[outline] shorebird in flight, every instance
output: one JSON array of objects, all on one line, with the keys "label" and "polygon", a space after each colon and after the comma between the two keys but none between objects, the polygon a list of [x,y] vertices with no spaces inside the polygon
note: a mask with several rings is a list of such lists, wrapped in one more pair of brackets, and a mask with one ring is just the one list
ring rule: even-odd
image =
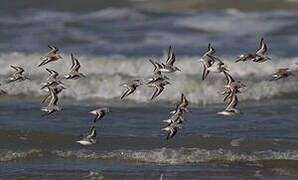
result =
[{"label": "shorebird in flight", "polygon": [[238,89],[244,88],[242,87],[246,87],[247,86],[240,81],[235,81],[233,78],[228,72],[224,71],[225,76],[227,81],[225,86],[223,87],[226,89],[219,94],[225,95],[223,94],[227,94],[224,99],[225,102],[227,99],[232,97],[233,91],[236,94],[242,92]]},{"label": "shorebird in flight", "polygon": [[154,87],[155,89],[154,93],[151,98],[152,101],[154,99],[161,94],[164,89],[164,86],[169,85],[167,84],[171,84],[169,82],[163,79],[158,79],[154,81],[151,83],[147,85],[150,87]]},{"label": "shorebird in flight", "polygon": [[95,120],[94,118],[94,123],[98,121],[99,120],[101,120],[108,112],[109,114],[109,108],[99,108],[101,109],[96,109],[89,112],[90,113],[96,115]]},{"label": "shorebird in flight", "polygon": [[277,72],[272,75],[272,79],[269,81],[278,80],[284,78],[286,78],[294,74],[288,69],[290,68],[282,68],[277,70],[279,71]]},{"label": "shorebird in flight", "polygon": [[210,71],[207,69],[210,68],[212,66],[215,61],[213,57],[214,52],[215,54],[215,49],[212,47],[210,43],[208,45],[208,51],[201,57],[199,61],[202,63],[203,67],[203,69],[202,80],[206,80],[204,79],[206,78]]},{"label": "shorebird in flight", "polygon": [[171,138],[176,134],[179,129],[183,129],[182,128],[181,124],[176,123],[178,122],[174,122],[172,123],[168,126],[162,129],[163,130],[168,131],[168,134],[166,139],[170,139]]},{"label": "shorebird in flight", "polygon": [[58,54],[55,54],[60,50],[54,46],[50,45],[47,46],[51,49],[49,53],[48,51],[48,54],[40,58],[41,61],[42,59],[42,62],[37,66],[40,67],[44,65],[50,63],[48,62],[56,61],[63,58],[62,57],[62,56]]},{"label": "shorebird in flight", "polygon": [[218,112],[218,114],[225,115],[232,115],[239,114],[240,112],[240,111],[236,109],[236,107],[238,104],[238,100],[237,96],[235,92],[232,92],[232,96],[230,101],[228,105],[224,111],[220,112]]},{"label": "shorebird in flight", "polygon": [[84,145],[91,145],[96,143],[96,130],[95,126],[93,126],[90,131],[88,135],[80,140],[79,141],[75,141],[78,143]]},{"label": "shorebird in flight", "polygon": [[[208,66],[206,70],[209,72],[218,73],[220,73],[226,71],[228,71],[224,65],[224,63],[217,57],[210,55],[207,54],[206,56],[207,56],[211,59],[213,59],[213,63],[209,68]],[[204,80],[206,78],[205,76]]]},{"label": "shorebird in flight", "polygon": [[25,81],[23,80],[30,79],[24,75],[23,76],[24,70],[23,68],[18,66],[14,66],[10,65],[10,67],[14,69],[15,71],[11,76],[7,78],[7,83],[9,83],[19,80]]},{"label": "shorebird in flight", "polygon": [[[61,92],[63,91],[61,90],[67,89],[63,86],[55,85],[51,85],[51,86],[53,89],[55,94],[57,95]],[[50,100],[51,98],[51,94],[49,90],[47,89],[48,90],[48,94],[46,96],[42,101],[42,103],[43,103]]]},{"label": "shorebird in flight", "polygon": [[40,89],[44,89],[46,87],[56,85],[63,84],[62,82],[57,79],[57,78],[59,74],[59,73],[53,70],[46,68],[46,72],[47,70],[50,74],[48,78],[47,77],[47,82],[43,84],[45,85]]},{"label": "shorebird in flight", "polygon": [[162,72],[167,73],[171,73],[177,71],[181,71],[178,67],[174,66],[175,61],[176,59],[175,60],[175,55],[171,46],[169,46],[168,59],[167,57],[166,63],[162,63],[161,66],[162,64],[162,68],[158,69]]},{"label": "shorebird in flight", "polygon": [[264,38],[261,38],[260,45],[259,49],[255,52],[257,53],[248,53],[240,55],[235,62],[238,63],[236,62],[251,60],[255,62],[264,62],[268,60],[271,60],[271,58],[265,55],[265,54],[267,50],[267,46],[264,42]]},{"label": "shorebird in flight", "polygon": [[70,72],[66,75],[65,76],[66,79],[74,79],[82,77],[87,77],[83,74],[78,72],[80,71],[79,70],[81,66],[77,58],[76,59],[72,53],[71,55],[72,65],[70,69]]},{"label": "shorebird in flight", "polygon": [[57,111],[61,111],[62,109],[57,105],[58,99],[56,92],[55,92],[53,87],[49,86],[48,89],[50,93],[51,99],[47,107],[42,107],[41,110],[46,112],[47,113],[43,115],[48,115],[53,113]]},{"label": "shorebird in flight", "polygon": [[174,114],[178,112],[179,111],[183,112],[181,113],[189,112],[189,109],[188,111],[187,107],[189,104],[189,103],[184,94],[182,92],[181,97],[181,99],[179,103],[176,107],[177,108],[169,113]]},{"label": "shorebird in flight", "polygon": [[147,85],[158,79],[163,79],[168,80],[169,78],[161,73],[160,69],[162,69],[162,65],[161,64],[157,62],[152,60],[153,59],[149,59],[149,60],[152,64],[154,67],[154,69],[152,73],[151,78],[147,79],[150,81],[147,83],[146,82]]},{"label": "shorebird in flight", "polygon": [[124,99],[123,98],[128,96],[134,92],[138,86],[142,85],[143,83],[142,84],[141,80],[134,80],[130,81],[126,83],[124,83],[119,86],[121,86],[125,87],[127,89],[122,95],[120,98],[120,99]]},{"label": "shorebird in flight", "polygon": [[172,115],[169,119],[165,120],[163,120],[163,122],[167,122],[169,124],[176,122],[179,124],[183,122],[181,121],[184,121],[184,118],[182,116],[184,112],[184,111],[179,108],[179,105],[177,105],[176,108],[175,113],[172,114]]}]

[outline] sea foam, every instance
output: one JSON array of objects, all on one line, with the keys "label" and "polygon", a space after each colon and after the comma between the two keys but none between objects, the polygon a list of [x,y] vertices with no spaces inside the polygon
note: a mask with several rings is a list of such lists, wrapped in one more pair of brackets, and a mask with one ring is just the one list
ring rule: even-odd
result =
[{"label": "sea foam", "polygon": [[[63,80],[67,89],[63,92],[61,96],[81,100],[85,100],[93,98],[103,99],[112,101],[119,98],[124,90],[119,84],[135,79],[140,79],[146,82],[149,77],[153,69],[152,64],[148,61],[149,57],[137,58],[128,58],[120,56],[109,57],[101,56],[88,57],[84,56],[78,56],[82,66],[81,71],[88,76],[77,80]],[[230,71],[229,72],[236,80],[240,80],[247,86],[239,96],[240,101],[251,100],[258,101],[277,97],[280,98],[286,98],[290,93],[291,97],[298,91],[298,84],[295,76],[273,82],[269,81],[270,75],[277,71],[278,68],[290,67],[293,72],[296,73],[298,58],[284,59],[276,59],[261,64],[252,62],[238,63],[234,63],[231,58],[225,58],[224,61]],[[40,54],[31,54],[11,53],[0,55],[0,77],[2,80],[2,84],[1,88],[8,91],[8,95],[23,95],[37,97],[42,97],[46,93],[40,89],[41,85],[46,79],[49,74],[45,70],[46,67],[58,71],[61,77],[66,74],[71,65],[71,61],[68,55],[63,54],[63,59],[49,64],[43,67],[38,68]],[[205,81],[201,81],[202,66],[197,57],[177,57],[176,65],[183,70],[169,75],[171,84],[167,86],[164,91],[156,100],[162,102],[176,102],[179,98],[181,93],[184,93],[191,103],[201,105],[222,103],[222,96],[217,92],[223,88],[226,80],[223,74],[210,73]],[[18,65],[24,67],[26,75],[30,76],[30,80],[5,84],[5,78],[14,72],[8,65]],[[153,88],[143,86],[137,89],[135,93],[127,97],[130,101],[143,103],[148,102],[154,90]],[[161,56],[161,60],[166,59]]]}]

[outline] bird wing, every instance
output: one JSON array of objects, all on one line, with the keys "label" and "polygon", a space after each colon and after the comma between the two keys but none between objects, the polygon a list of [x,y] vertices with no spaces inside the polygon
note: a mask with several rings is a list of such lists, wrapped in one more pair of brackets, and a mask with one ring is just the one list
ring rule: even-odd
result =
[{"label": "bird wing", "polygon": [[51,75],[55,76],[55,77],[59,75],[59,73],[53,70],[46,68],[46,69]]},{"label": "bird wing", "polygon": [[48,93],[46,97],[42,100],[42,103],[46,102],[50,97],[50,93]]},{"label": "bird wing", "polygon": [[152,64],[154,67],[153,73],[154,72],[155,72],[158,67],[157,66],[156,62],[151,59],[148,60],[152,63]]},{"label": "bird wing", "polygon": [[224,62],[223,64],[222,59],[221,61],[218,57],[207,54],[205,55],[210,58],[213,62],[218,64],[219,65],[224,65]]},{"label": "bird wing", "polygon": [[169,46],[168,58],[167,59],[166,64],[172,66],[173,66],[175,61],[175,56],[173,50],[171,46]]},{"label": "bird wing", "polygon": [[97,127],[93,126],[90,131],[87,137],[89,139],[95,138],[96,136],[96,128]]},{"label": "bird wing", "polygon": [[93,122],[94,122],[94,123],[100,119],[100,115],[97,113],[95,118]]},{"label": "bird wing", "polygon": [[133,93],[136,89],[136,88],[131,86],[127,86],[127,91],[126,89],[125,93],[119,98],[122,99],[127,96]]},{"label": "bird wing", "polygon": [[164,87],[159,85],[156,85],[155,88],[156,88],[154,93],[151,99],[151,100],[155,98],[159,95],[161,94],[161,93],[164,89]]},{"label": "bird wing", "polygon": [[12,65],[9,66],[14,69],[16,71],[18,71],[17,67]]},{"label": "bird wing", "polygon": [[177,131],[176,131],[173,129],[171,127],[169,131],[166,139],[169,139],[175,135]]},{"label": "bird wing", "polygon": [[73,68],[75,71],[79,71],[79,70],[81,66],[78,60],[79,59],[75,59],[75,64]]},{"label": "bird wing", "polygon": [[233,93],[232,96],[232,97],[226,109],[227,110],[231,109],[236,108],[236,107],[238,103],[238,99],[236,94],[234,90],[232,93]]},{"label": "bird wing", "polygon": [[47,68],[46,67],[46,71],[48,71],[51,75],[53,73],[52,70],[51,70]]},{"label": "bird wing", "polygon": [[208,52],[205,54],[211,55],[215,53],[215,49],[212,47],[210,43],[208,45]]},{"label": "bird wing", "polygon": [[47,54],[56,54],[57,50],[58,51],[60,50],[56,47],[52,45],[48,45],[49,48],[51,49],[49,53]]},{"label": "bird wing", "polygon": [[264,44],[264,40],[265,39],[261,38],[260,45],[259,49],[256,51],[256,54],[260,55],[264,55],[266,53],[267,49],[267,47],[265,43]]},{"label": "bird wing", "polygon": [[75,65],[75,61],[76,59],[72,53],[71,54],[72,65],[70,69],[71,71]]},{"label": "bird wing", "polygon": [[208,68],[203,64],[203,69],[202,80],[205,80],[210,71],[206,69]]},{"label": "bird wing", "polygon": [[51,95],[51,99],[49,105],[57,105],[58,99],[57,94],[53,91],[55,90],[49,87],[48,88],[49,90]]},{"label": "bird wing", "polygon": [[235,80],[233,78],[228,72],[224,71],[223,71],[227,80],[227,84],[226,82],[227,85],[231,83],[231,82],[235,82]]}]

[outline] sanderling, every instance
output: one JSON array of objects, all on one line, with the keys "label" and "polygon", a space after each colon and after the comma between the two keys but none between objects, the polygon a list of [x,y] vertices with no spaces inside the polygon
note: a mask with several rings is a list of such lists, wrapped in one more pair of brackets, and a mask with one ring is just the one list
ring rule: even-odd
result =
[{"label": "sanderling", "polygon": [[54,46],[50,45],[47,46],[51,49],[49,53],[46,55],[40,58],[41,61],[42,59],[42,62],[37,66],[39,67],[49,63],[49,62],[56,61],[59,59],[62,59],[62,56],[58,54],[55,54],[60,50]]},{"label": "sanderling", "polygon": [[175,61],[176,59],[175,60],[175,55],[171,46],[169,48],[168,57],[166,61],[166,63],[162,63],[162,68],[158,69],[162,72],[167,73],[171,73],[177,71],[181,71],[178,67],[174,66]]},{"label": "sanderling", "polygon": [[182,92],[181,97],[181,99],[179,103],[176,107],[175,110],[174,110],[169,113],[173,114],[177,113],[179,109],[182,113],[187,112],[189,112],[187,108],[187,107],[189,103],[184,94]]},{"label": "sanderling", "polygon": [[154,68],[154,69],[151,76],[148,80],[150,81],[146,83],[147,85],[158,79],[162,78],[163,79],[168,80],[169,78],[161,73],[160,68],[161,70],[162,66],[161,64],[157,62],[152,60],[153,59],[149,59],[149,61],[153,64]]},{"label": "sanderling", "polygon": [[240,55],[235,62],[237,62],[251,60],[255,62],[264,62],[268,60],[271,60],[271,58],[267,56],[265,56],[265,54],[267,50],[267,46],[264,42],[264,38],[261,38],[260,45],[259,49],[255,52],[257,53],[248,53]]},{"label": "sanderling", "polygon": [[206,78],[209,73],[209,70],[207,68],[211,67],[213,65],[214,61],[213,55],[215,52],[214,48],[212,47],[210,43],[208,45],[208,51],[199,59],[203,66],[203,70],[202,79],[203,80]]},{"label": "sanderling", "polygon": [[71,55],[72,65],[70,69],[70,72],[67,74],[65,76],[66,79],[74,79],[82,77],[86,77],[83,73],[79,73],[79,70],[81,66],[77,58],[76,59],[72,53]]},{"label": "sanderling", "polygon": [[235,92],[233,92],[232,95],[231,99],[228,105],[225,110],[217,113],[217,114],[226,115],[232,115],[239,114],[240,112],[240,111],[236,109],[237,103],[238,105],[238,100],[237,96]]},{"label": "sanderling", "polygon": [[157,80],[149,84],[148,86],[153,87],[155,87],[155,89],[154,93],[151,98],[151,100],[152,100],[161,94],[164,89],[164,86],[168,85],[166,84],[170,84],[169,82],[163,79],[157,79]]},{"label": "sanderling", "polygon": [[182,129],[182,125],[177,123],[178,122],[174,122],[172,123],[168,126],[164,128],[161,129],[169,132],[168,133],[166,140],[167,139],[168,139],[172,137],[176,134],[179,129]]},{"label": "sanderling", "polygon": [[49,86],[48,89],[50,93],[51,99],[47,107],[43,107],[42,106],[41,111],[45,111],[47,113],[43,115],[48,115],[52,113],[57,111],[61,111],[63,109],[61,108],[57,105],[58,99],[57,94],[55,92],[53,87]]},{"label": "sanderling", "polygon": [[279,71],[277,72],[272,75],[272,79],[270,81],[276,80],[289,77],[290,76],[294,74],[288,69],[290,68],[282,68],[277,70]]},{"label": "sanderling", "polygon": [[44,83],[44,86],[40,89],[43,89],[49,86],[57,86],[55,85],[63,84],[61,81],[57,80],[57,78],[59,74],[59,73],[53,70],[46,68],[46,72],[47,70],[50,74],[48,78],[47,79],[46,83]]},{"label": "sanderling", "polygon": [[120,86],[122,86],[128,89],[122,94],[122,97],[121,95],[120,99],[124,99],[123,98],[128,96],[134,92],[138,86],[142,85],[143,83],[142,84],[141,80],[133,80],[131,81],[130,81],[126,83],[121,84]]},{"label": "sanderling", "polygon": [[96,115],[95,120],[94,118],[94,123],[99,120],[100,120],[110,111],[109,108],[98,108],[100,109],[96,109],[89,112],[90,113]]},{"label": "sanderling", "polygon": [[[67,89],[63,86],[53,85],[50,86],[53,88],[55,94],[57,95],[61,92],[63,91],[61,90]],[[49,90],[47,89],[48,90],[48,94],[46,96],[42,101],[42,103],[43,103],[50,100],[51,98],[51,94]]]},{"label": "sanderling", "polygon": [[15,70],[15,74],[14,72],[10,77],[7,78],[7,83],[9,83],[19,80],[25,81],[23,80],[30,79],[24,75],[23,76],[24,69],[22,67],[16,66],[11,66],[13,65],[9,66]]},{"label": "sanderling", "polygon": [[91,145],[96,143],[96,130],[95,126],[93,126],[90,131],[88,135],[80,140],[78,141],[75,142],[82,144],[83,145]]}]

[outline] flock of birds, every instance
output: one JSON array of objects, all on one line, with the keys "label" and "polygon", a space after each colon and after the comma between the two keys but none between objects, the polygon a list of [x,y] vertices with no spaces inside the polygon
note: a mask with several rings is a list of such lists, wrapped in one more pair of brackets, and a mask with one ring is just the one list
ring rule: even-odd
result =
[{"label": "flock of birds", "polygon": [[[215,50],[209,43],[207,52],[199,59],[203,66],[202,80],[205,80],[210,72],[215,73],[223,73],[226,79],[226,83],[219,94],[224,95],[223,101],[225,102],[229,100],[225,109],[217,114],[228,115],[234,115],[241,112],[236,108],[238,104],[237,94],[241,93],[240,89],[246,87],[242,82],[234,79],[229,73],[229,71],[222,60],[218,57],[214,56]],[[181,70],[174,65],[176,59],[171,45],[168,52],[168,56],[165,63],[163,63],[149,59],[154,68],[150,77],[144,82],[141,80],[137,79],[121,84],[126,89],[119,99],[122,99],[134,93],[138,87],[143,85],[155,88],[151,100],[157,98],[163,91],[166,85],[170,84],[169,79],[165,74],[173,73]],[[49,102],[47,106],[40,109],[46,113],[43,116],[62,110],[62,108],[58,106],[58,94],[66,89],[60,79],[58,79],[59,73],[51,69],[46,68],[46,70],[49,74],[49,76],[41,88],[42,89],[46,89],[48,93],[41,103]],[[182,129],[182,122],[184,121],[183,114],[190,111],[186,107],[190,104],[184,94],[181,94],[181,99],[174,110],[170,112],[172,114],[169,119],[163,121],[169,124],[161,130],[168,131],[167,139],[173,137],[179,129]],[[265,55],[267,48],[263,38],[261,38],[259,49],[254,53],[248,53],[240,55],[235,62],[240,62],[251,61],[261,63],[272,59]],[[63,77],[66,79],[76,79],[86,77],[84,74],[79,72],[81,66],[78,59],[72,54],[71,55],[72,64],[69,72]],[[49,63],[62,59],[62,56],[56,53],[60,50],[54,46],[49,45],[50,51],[44,56],[40,58],[41,62],[37,67],[41,67]],[[28,77],[24,75],[24,70],[22,67],[10,65],[16,71],[7,78],[7,84],[16,81],[23,81],[29,79]],[[93,126],[88,135],[77,142],[83,145],[90,145],[96,143],[96,127]],[[276,80],[288,77],[294,74],[287,68],[282,68],[272,75],[272,80]],[[97,115],[93,122],[95,123],[103,118],[109,112],[109,108],[100,108],[89,112],[92,114]],[[6,94],[6,91],[0,89],[0,94]]]}]

